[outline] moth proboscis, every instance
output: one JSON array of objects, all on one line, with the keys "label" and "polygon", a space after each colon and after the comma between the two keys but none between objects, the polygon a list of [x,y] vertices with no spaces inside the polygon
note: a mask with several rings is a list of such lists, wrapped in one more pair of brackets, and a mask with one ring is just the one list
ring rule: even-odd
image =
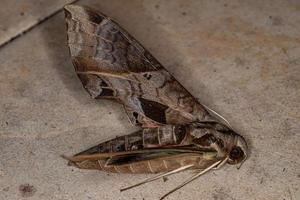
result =
[{"label": "moth proboscis", "polygon": [[[142,127],[139,131],[104,142],[70,157],[66,157],[71,165],[84,169],[95,169],[109,172],[126,173],[162,173],[132,186],[121,189],[122,191],[186,170],[195,170],[196,174],[162,197],[163,198],[212,169],[217,169],[226,164],[241,164],[246,160],[248,151],[247,144],[244,138],[233,130],[225,119],[212,110],[201,104],[137,41],[114,21],[103,14],[90,8],[74,5],[68,5],[64,7],[67,26],[68,44],[74,67],[77,74],[87,92],[95,99],[111,99],[122,104],[132,124]],[[226,126],[222,121],[227,122]]]}]

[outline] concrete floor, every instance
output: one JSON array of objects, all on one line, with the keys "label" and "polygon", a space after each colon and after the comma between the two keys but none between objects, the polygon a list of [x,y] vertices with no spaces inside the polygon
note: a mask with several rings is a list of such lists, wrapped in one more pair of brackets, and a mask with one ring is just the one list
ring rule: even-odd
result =
[{"label": "concrete floor", "polygon": [[[142,43],[195,97],[227,118],[236,130],[245,137],[250,145],[251,153],[249,160],[239,170],[231,166],[225,166],[220,170],[209,173],[191,183],[172,195],[167,199],[252,200],[295,200],[300,198],[300,77],[300,1],[199,1],[195,0],[181,1],[104,0],[98,1],[82,0],[78,3],[95,8],[112,17]],[[119,188],[135,183],[152,175],[108,174],[103,172],[79,170],[68,166],[61,154],[71,155],[115,136],[132,132],[136,128],[131,126],[121,106],[113,102],[92,100],[84,90],[75,74],[68,55],[64,17],[62,12],[58,12],[23,35],[1,47],[0,54],[0,199],[7,200],[21,199],[44,200],[57,199],[61,200],[78,199],[82,200],[91,199],[150,200],[158,198],[190,176],[190,172],[171,176],[167,182],[160,180],[120,194]],[[68,1],[51,1],[42,0],[32,3],[4,0],[11,3],[2,3],[0,15],[0,44],[4,43],[58,10]],[[26,5],[27,11],[19,11],[21,2]]]}]

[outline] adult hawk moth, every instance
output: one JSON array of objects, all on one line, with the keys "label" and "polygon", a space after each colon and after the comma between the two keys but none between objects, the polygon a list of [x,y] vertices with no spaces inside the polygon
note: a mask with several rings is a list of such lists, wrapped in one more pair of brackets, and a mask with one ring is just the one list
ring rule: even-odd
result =
[{"label": "adult hawk moth", "polygon": [[125,190],[150,181],[189,169],[194,170],[198,173],[161,198],[162,199],[174,191],[212,169],[219,169],[224,163],[233,164],[243,163],[247,156],[247,145],[243,137],[238,134],[210,113],[206,107],[201,104],[140,44],[128,33],[110,18],[99,12],[86,7],[71,5],[66,5],[65,10],[65,15],[67,26],[68,45],[75,70],[84,87],[92,98],[99,99],[106,98],[122,103],[132,123],[141,127],[141,130],[131,134],[122,136],[100,144],[70,157],[65,157],[70,161],[69,163],[79,168],[88,169],[95,169],[112,172],[127,173],[164,173],[137,184],[120,190]]}]

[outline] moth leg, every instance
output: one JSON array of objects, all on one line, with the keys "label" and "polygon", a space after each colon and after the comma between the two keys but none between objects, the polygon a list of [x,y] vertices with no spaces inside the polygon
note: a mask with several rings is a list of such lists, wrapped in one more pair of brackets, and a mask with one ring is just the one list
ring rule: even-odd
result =
[{"label": "moth leg", "polygon": [[228,159],[228,157],[227,157],[223,160],[221,160],[223,161],[212,169],[217,170],[219,169],[224,165],[225,165]]},{"label": "moth leg", "polygon": [[[215,141],[211,144],[212,147],[216,149],[216,151],[220,154],[222,154],[223,150],[222,152],[222,148],[221,144],[219,144],[217,140]],[[223,160],[222,161],[222,162],[213,168],[215,170],[220,169],[225,163],[226,165],[226,163],[228,159],[228,157],[227,157]]]},{"label": "moth leg", "polygon": [[151,182],[158,179],[162,177],[164,177],[180,172],[188,169],[194,166],[195,165],[187,165],[182,167],[181,167],[171,171],[161,174],[158,175],[147,179],[143,181],[128,187],[120,189],[121,192],[132,188],[143,184],[146,183]]},{"label": "moth leg", "polygon": [[[211,148],[217,151],[217,154],[221,156],[221,157],[223,156],[225,157],[226,155],[224,154],[223,147],[224,146],[222,141],[217,138],[211,134],[208,134],[202,137],[205,137],[206,146]],[[214,168],[212,169],[218,169],[222,166],[227,162],[228,158],[226,157],[221,163]]]},{"label": "moth leg", "polygon": [[191,177],[185,181],[183,183],[172,190],[170,191],[160,198],[160,200],[162,200],[172,193],[189,183],[202,175],[212,169],[217,166],[221,163],[221,160],[220,160],[216,162],[199,173]]},{"label": "moth leg", "polygon": [[[220,160],[218,161],[220,161],[218,165],[217,165],[212,168],[213,170],[217,170],[221,168],[221,167],[225,165],[228,159],[228,157],[224,158],[226,159]],[[202,169],[198,169],[194,171],[193,170],[192,174],[197,174],[203,171]]]}]

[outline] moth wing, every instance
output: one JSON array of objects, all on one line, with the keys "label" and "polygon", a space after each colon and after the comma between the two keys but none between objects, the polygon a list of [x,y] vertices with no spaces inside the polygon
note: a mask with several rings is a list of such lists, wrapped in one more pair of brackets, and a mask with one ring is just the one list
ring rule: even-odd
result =
[{"label": "moth wing", "polygon": [[128,114],[130,120],[135,124],[145,127],[149,127],[158,126],[166,124],[183,124],[198,120],[206,120],[210,117],[207,111],[162,65],[141,45],[129,34],[115,22],[101,13],[88,8],[74,5],[67,5],[65,8],[68,36],[68,42],[73,64],[77,73],[85,88],[93,98],[108,98],[117,100],[123,104]]},{"label": "moth wing", "polygon": [[193,153],[187,153],[169,152],[165,152],[161,151],[163,152],[150,153],[140,154],[131,154],[120,156],[115,156],[107,160],[106,163],[107,166],[112,165],[121,165],[144,161],[158,159],[165,159],[170,158],[170,159],[176,156],[176,157],[181,156],[187,156],[185,157],[192,156],[199,156],[199,154]]},{"label": "moth wing", "polygon": [[197,156],[201,155],[206,158],[211,159],[215,158],[217,156],[217,152],[215,151],[204,149],[201,150],[185,149],[181,146],[182,147],[172,148],[146,149],[131,151],[125,151],[106,153],[87,154],[83,155],[77,155],[70,157],[63,157],[74,163],[79,162],[88,161],[102,160],[106,160],[106,165],[120,165],[149,160],[162,158],[166,159],[168,157],[170,158],[176,156]]}]

